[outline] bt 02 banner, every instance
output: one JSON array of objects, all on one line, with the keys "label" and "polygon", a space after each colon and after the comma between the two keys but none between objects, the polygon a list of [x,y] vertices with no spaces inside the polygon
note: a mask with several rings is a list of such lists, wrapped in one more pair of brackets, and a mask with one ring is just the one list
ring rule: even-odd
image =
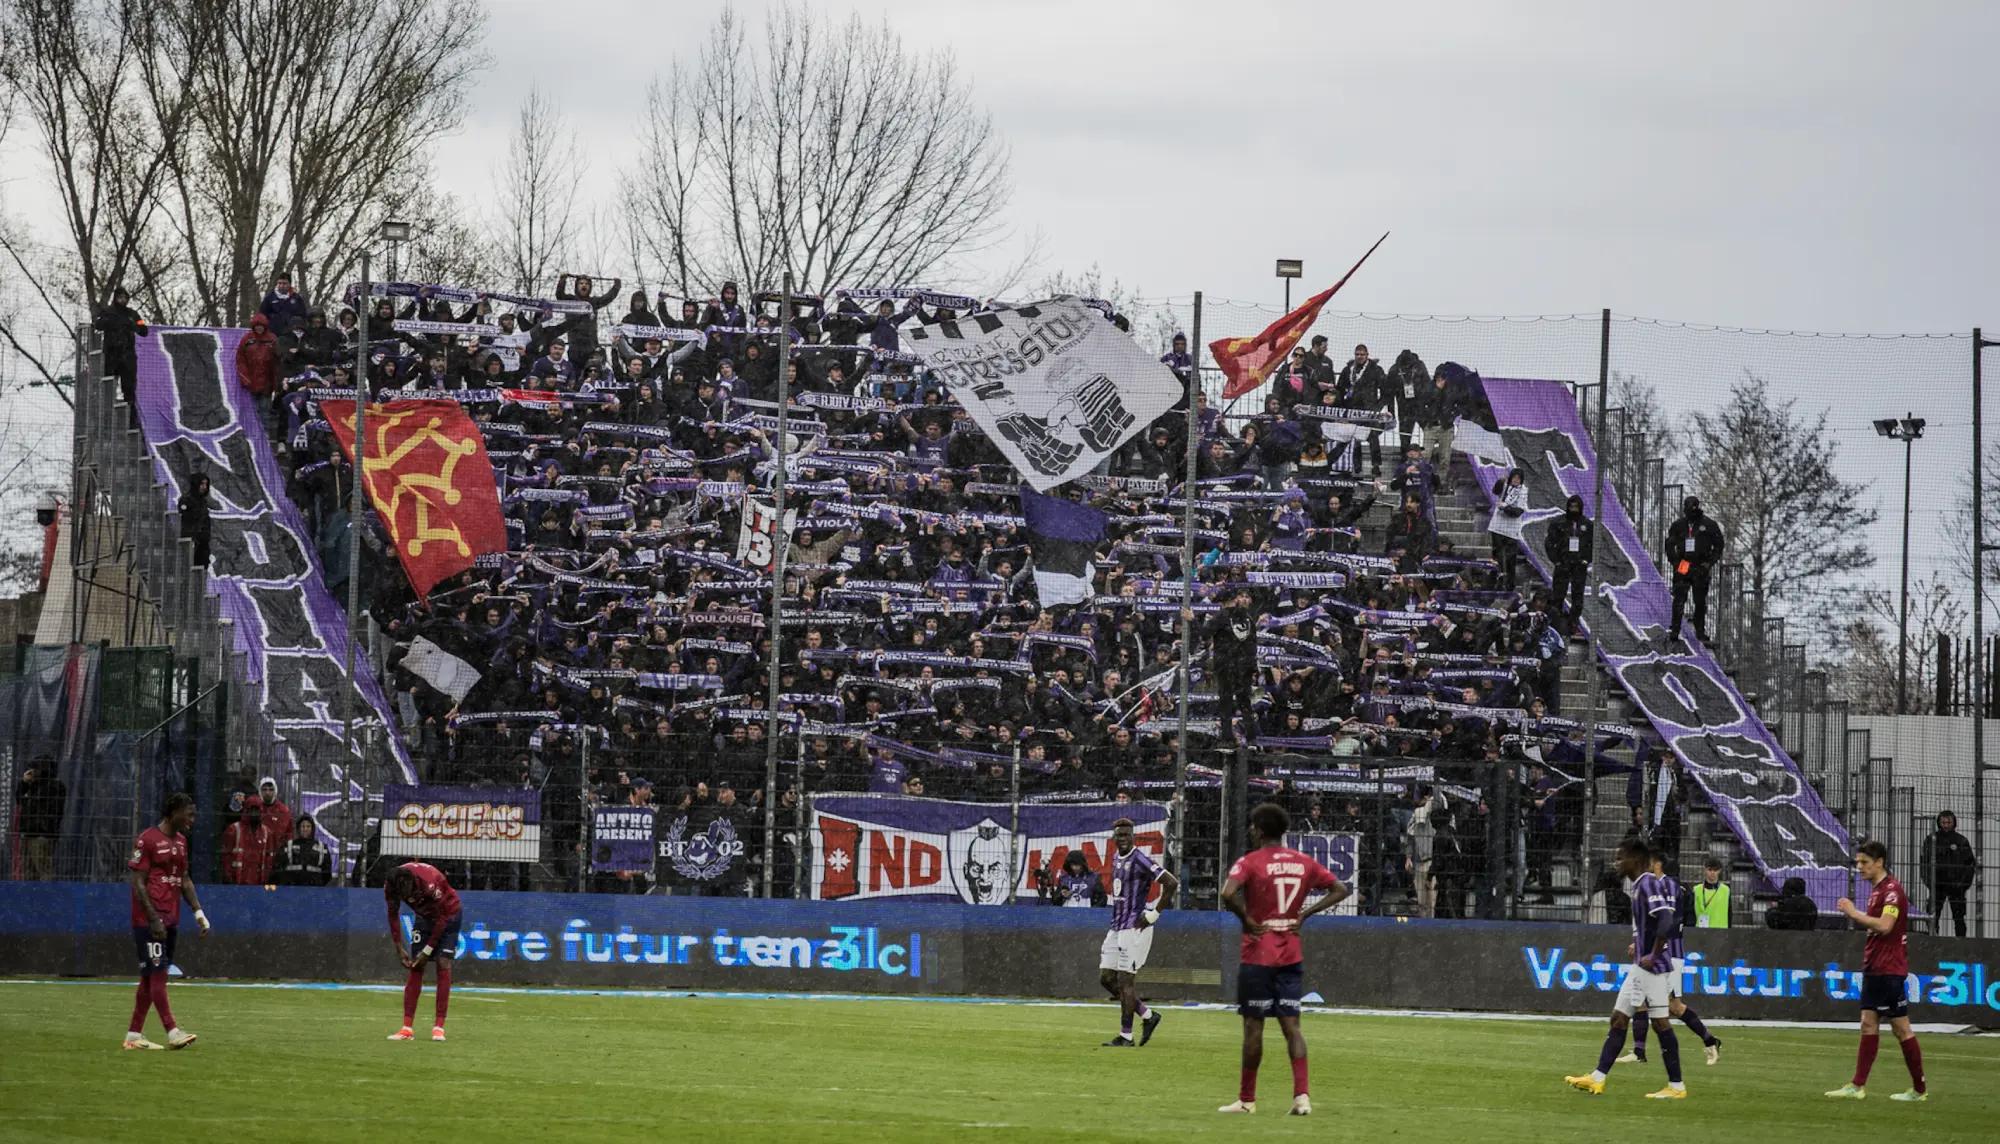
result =
[{"label": "bt 02 banner", "polygon": [[908,343],[1036,492],[1044,492],[1090,471],[1181,398],[1184,386],[1172,371],[1076,297],[1064,297],[907,331]]},{"label": "bt 02 banner", "polygon": [[592,873],[653,873],[656,809],[652,807],[611,806],[594,808],[592,812],[590,855]]},{"label": "bt 02 banner", "polygon": [[390,784],[384,787],[381,850],[382,854],[430,859],[532,862],[540,860],[541,793],[528,789]]},{"label": "bt 02 banner", "polygon": [[744,872],[746,845],[736,819],[724,814],[691,815],[683,811],[662,812],[656,823],[655,839],[656,872],[663,881],[687,886],[722,886],[739,882]]},{"label": "bt 02 banner", "polygon": [[[1313,859],[1330,871],[1343,883],[1352,887],[1356,885],[1359,867],[1360,834],[1348,832],[1294,832],[1286,836],[1285,845]],[[1356,892],[1331,910],[1335,916],[1356,916],[1360,895]],[[1314,894],[1309,901],[1319,897]]]},{"label": "bt 02 banner", "polygon": [[812,802],[811,833],[816,855],[811,876],[811,897],[822,901],[894,897],[998,906],[1035,895],[1034,871],[1047,867],[1059,870],[1070,850],[1083,850],[1092,870],[1107,878],[1113,853],[1112,824],[1123,817],[1135,823],[1135,845],[1158,859],[1164,859],[1167,807],[1148,803],[1039,804],[1020,807],[1018,833],[1013,829],[1010,805],[946,801],[891,795],[819,795]]}]

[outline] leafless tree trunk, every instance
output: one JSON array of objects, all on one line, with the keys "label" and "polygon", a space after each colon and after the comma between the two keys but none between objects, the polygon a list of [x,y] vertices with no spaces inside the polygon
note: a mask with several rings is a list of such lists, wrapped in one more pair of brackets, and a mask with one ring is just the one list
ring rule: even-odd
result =
[{"label": "leafless tree trunk", "polygon": [[[149,105],[142,97],[144,75],[178,73],[184,60],[155,34],[157,10],[124,0],[5,0],[0,16],[0,84],[35,129],[74,254],[70,305],[106,302],[113,287],[125,282],[145,248],[147,227],[155,220],[171,140],[182,132],[192,102],[190,93],[162,81],[160,100]],[[21,267],[18,248],[7,249]],[[65,307],[50,306],[61,318]]]},{"label": "leafless tree trunk", "polygon": [[767,285],[789,267],[808,292],[839,286],[950,284],[960,260],[999,237],[998,216],[1010,193],[1007,151],[948,55],[910,54],[887,25],[829,24],[806,8],[786,5],[771,12],[760,50],[752,51],[737,17],[725,10],[696,60],[654,84],[639,129],[643,159],[622,174],[622,192],[636,247],[651,264],[651,274],[687,295],[708,294],[722,279],[735,279],[747,290]]},{"label": "leafless tree trunk", "polygon": [[187,61],[185,74],[150,66],[142,78],[151,119],[158,122],[182,99],[190,101],[186,129],[168,135],[159,264],[147,267],[150,277],[183,279],[193,305],[185,317],[216,324],[240,323],[255,307],[271,275],[290,271],[309,299],[323,299],[351,276],[354,260],[394,203],[415,196],[428,175],[427,146],[459,125],[466,83],[483,61],[477,48],[482,24],[476,10],[449,6],[441,0],[323,0],[307,5],[241,0],[162,0],[148,12],[164,46],[154,56]]},{"label": "leafless tree trunk", "polygon": [[501,268],[513,283],[513,289],[528,293],[553,284],[557,275],[573,260],[577,243],[582,182],[587,166],[579,140],[554,101],[532,85],[520,108],[506,160],[495,168],[499,216],[494,231],[499,235]]}]

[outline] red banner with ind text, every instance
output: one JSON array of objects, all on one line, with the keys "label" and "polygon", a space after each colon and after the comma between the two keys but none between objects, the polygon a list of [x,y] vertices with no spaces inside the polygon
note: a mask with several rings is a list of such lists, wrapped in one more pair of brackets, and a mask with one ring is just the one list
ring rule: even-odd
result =
[{"label": "red banner with ind text", "polygon": [[[371,404],[366,411],[365,490],[390,534],[398,556],[418,596],[427,596],[433,585],[471,567],[478,555],[506,550],[507,534],[492,467],[480,431],[459,403],[441,400],[414,400]],[[353,401],[325,401],[320,404],[333,432],[351,461],[355,454]]]}]

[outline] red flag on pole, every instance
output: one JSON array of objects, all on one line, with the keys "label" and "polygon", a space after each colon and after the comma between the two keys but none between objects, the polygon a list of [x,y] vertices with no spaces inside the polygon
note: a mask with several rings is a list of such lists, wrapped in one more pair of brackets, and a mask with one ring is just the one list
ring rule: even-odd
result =
[{"label": "red flag on pole", "polygon": [[1223,399],[1235,399],[1263,384],[1317,319],[1319,312],[1388,236],[1386,232],[1333,287],[1312,297],[1253,337],[1217,339],[1209,344],[1209,350],[1227,378]]},{"label": "red flag on pole", "polygon": [[[365,424],[370,436],[365,464],[365,490],[390,534],[398,557],[419,597],[426,596],[435,584],[471,567],[477,555],[506,550],[507,536],[493,469],[480,431],[459,403],[446,400],[415,400],[370,404]],[[354,454],[354,402],[350,400],[322,401],[321,409],[350,462]]]}]

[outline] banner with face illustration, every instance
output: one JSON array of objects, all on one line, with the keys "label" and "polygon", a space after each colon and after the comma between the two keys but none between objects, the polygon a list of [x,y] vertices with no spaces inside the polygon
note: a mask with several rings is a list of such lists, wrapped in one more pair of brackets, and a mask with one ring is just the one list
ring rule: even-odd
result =
[{"label": "banner with face illustration", "polygon": [[1089,472],[1181,399],[1183,382],[1126,334],[1075,297],[1063,297],[906,331],[909,347],[948,387],[953,396],[1034,490],[1041,493]]},{"label": "banner with face illustration", "polygon": [[1113,823],[1124,817],[1134,821],[1134,845],[1163,860],[1168,812],[1164,805],[1113,802],[1021,806],[1017,832],[1010,805],[947,801],[891,795],[821,795],[812,800],[811,835],[814,851],[810,897],[821,900],[899,897],[994,906],[1036,897],[1036,870],[1060,870],[1071,850],[1081,850],[1109,889]]}]

